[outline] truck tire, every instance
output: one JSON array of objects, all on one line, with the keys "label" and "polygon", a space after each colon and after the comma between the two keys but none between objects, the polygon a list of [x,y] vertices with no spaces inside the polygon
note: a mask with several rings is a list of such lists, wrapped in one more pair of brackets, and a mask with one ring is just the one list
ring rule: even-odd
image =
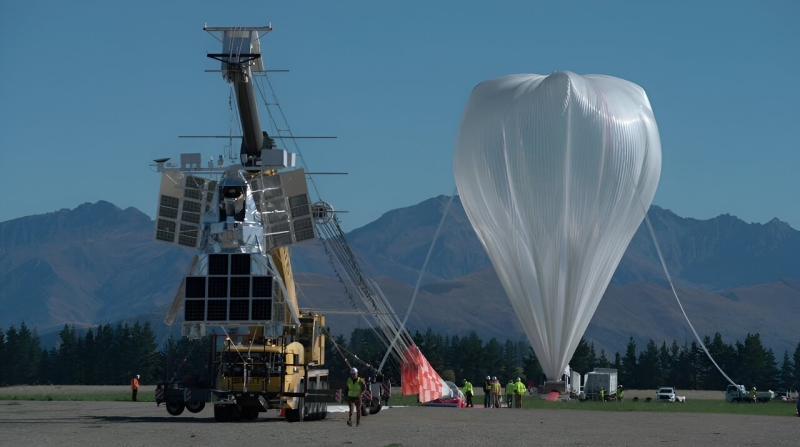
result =
[{"label": "truck tire", "polygon": [[214,405],[214,415],[215,421],[220,422],[229,422],[239,420],[241,416],[240,412],[237,406],[228,404],[230,405]]},{"label": "truck tire", "polygon": [[203,410],[205,406],[205,402],[200,402],[192,401],[185,404],[187,410],[192,413],[199,413]]},{"label": "truck tire", "polygon": [[254,408],[246,408],[241,410],[241,419],[244,420],[254,420],[258,418],[258,410]]},{"label": "truck tire", "polygon": [[[326,419],[328,410],[327,405],[327,400],[326,400],[322,403],[321,408],[321,413],[319,418],[320,420],[325,419]],[[323,390],[327,390],[329,388],[327,380],[326,380],[322,382],[321,387]],[[327,379],[327,377],[324,378]]]},{"label": "truck tire", "polygon": [[304,420],[314,421],[319,419],[319,414],[321,405],[318,400],[315,390],[317,389],[317,385],[315,381],[311,381],[308,388],[314,395],[310,404],[307,404],[307,414]]},{"label": "truck tire", "polygon": [[184,410],[185,406],[184,402],[178,401],[171,401],[166,403],[166,408],[169,414],[173,416],[179,416]]},{"label": "truck tire", "polygon": [[369,413],[372,414],[377,414],[382,408],[382,404],[381,400],[377,397],[373,397],[369,409]]},{"label": "truck tire", "polygon": [[286,421],[291,423],[300,422],[304,422],[305,410],[305,403],[304,398],[300,397],[298,401],[297,409],[289,410],[285,410]]}]

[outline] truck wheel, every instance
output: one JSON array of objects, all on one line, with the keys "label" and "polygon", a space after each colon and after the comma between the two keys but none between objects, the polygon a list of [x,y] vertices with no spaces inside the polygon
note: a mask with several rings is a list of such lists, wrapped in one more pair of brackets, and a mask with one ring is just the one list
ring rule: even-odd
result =
[{"label": "truck wheel", "polygon": [[258,411],[259,410],[250,408],[248,409],[242,409],[241,414],[241,419],[244,420],[254,420],[258,418]]},{"label": "truck wheel", "polygon": [[205,402],[200,402],[192,401],[194,402],[190,402],[186,403],[186,408],[189,412],[194,413],[199,413],[203,410],[205,406]]},{"label": "truck wheel", "polygon": [[298,398],[298,402],[297,409],[289,410],[285,411],[287,423],[288,422],[292,423],[297,422],[303,422],[305,414],[304,407],[305,407],[304,398],[300,397],[302,398]]},{"label": "truck wheel", "polygon": [[382,404],[380,399],[376,397],[373,397],[371,404],[369,408],[369,413],[372,414],[377,414],[382,408]]},{"label": "truck wheel", "polygon": [[368,416],[369,412],[369,409],[367,405],[366,404],[362,404],[361,408],[362,416]]},{"label": "truck wheel", "polygon": [[[327,405],[328,405],[327,401],[324,401],[321,406],[320,420],[321,419],[325,419],[327,416],[327,412],[328,410]],[[327,390],[329,388],[327,380],[326,380],[321,383],[321,387],[323,390]]]},{"label": "truck wheel", "polygon": [[237,420],[240,418],[240,412],[236,405],[214,405],[214,417],[217,422],[229,422]]},{"label": "truck wheel", "polygon": [[166,407],[169,414],[173,416],[179,416],[184,411],[185,405],[182,401],[171,401],[166,403]]}]

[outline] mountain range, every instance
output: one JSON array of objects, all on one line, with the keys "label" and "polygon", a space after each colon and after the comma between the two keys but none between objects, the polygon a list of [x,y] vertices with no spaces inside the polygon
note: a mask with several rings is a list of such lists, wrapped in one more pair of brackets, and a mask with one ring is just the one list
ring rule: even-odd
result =
[{"label": "mountain range", "polygon": [[[134,208],[121,209],[110,203],[102,201],[40,215],[24,217],[0,223],[0,328],[25,322],[44,335],[71,323],[79,327],[122,321],[148,320],[163,338],[168,331],[162,320],[193,255],[191,250],[154,241],[153,219]],[[778,353],[793,349],[800,340],[800,232],[776,218],[764,224],[748,223],[728,214],[705,220],[682,217],[654,205],[647,213],[682,305],[700,336],[720,332],[726,342],[743,341],[747,333],[760,333],[762,341]],[[408,326],[412,330],[459,334],[474,330],[482,337],[519,340],[525,336],[494,270],[476,236],[457,197],[447,209],[449,197],[439,196],[409,207],[389,211],[374,222],[345,234],[363,268],[375,277],[397,313],[404,315],[443,211],[449,210],[435,245]],[[692,342],[693,336],[670,287],[648,229],[644,223],[634,236],[584,336],[600,349],[623,352],[631,335],[641,348],[648,340]],[[367,327],[366,321],[355,315],[340,314],[336,311],[352,308],[330,266],[326,253],[318,242],[292,248],[302,307],[331,311],[327,319],[333,333],[348,334],[355,327]]]}]

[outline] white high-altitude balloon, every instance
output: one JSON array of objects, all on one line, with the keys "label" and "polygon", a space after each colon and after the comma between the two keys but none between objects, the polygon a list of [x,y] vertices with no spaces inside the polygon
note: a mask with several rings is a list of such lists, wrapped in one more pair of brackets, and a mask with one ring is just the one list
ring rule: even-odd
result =
[{"label": "white high-altitude balloon", "polygon": [[454,167],[457,188],[470,221],[489,256],[548,379],[559,380],[590,321],[628,245],[652,201],[660,177],[661,149],[657,126],[647,96],[640,86],[615,77],[557,72],[547,76],[530,74],[505,76],[480,83],[472,90],[461,121],[455,146]]}]

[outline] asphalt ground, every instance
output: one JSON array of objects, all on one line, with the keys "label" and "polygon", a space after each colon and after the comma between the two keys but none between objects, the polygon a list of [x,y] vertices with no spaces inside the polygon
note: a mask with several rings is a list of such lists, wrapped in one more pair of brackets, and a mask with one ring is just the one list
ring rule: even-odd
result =
[{"label": "asphalt ground", "polygon": [[678,445],[683,446],[800,445],[800,418],[717,414],[537,410],[432,408],[428,407],[389,407],[377,414],[363,417],[359,427],[347,427],[347,413],[331,412],[325,420],[290,424],[279,418],[276,411],[264,413],[255,422],[215,423],[211,406],[197,414],[185,413],[178,417],[169,416],[163,406],[158,407],[152,402],[27,401],[0,401],[0,446],[143,446],[254,445],[339,446],[343,445],[374,446],[510,446],[514,445],[577,446],[625,446]]}]

